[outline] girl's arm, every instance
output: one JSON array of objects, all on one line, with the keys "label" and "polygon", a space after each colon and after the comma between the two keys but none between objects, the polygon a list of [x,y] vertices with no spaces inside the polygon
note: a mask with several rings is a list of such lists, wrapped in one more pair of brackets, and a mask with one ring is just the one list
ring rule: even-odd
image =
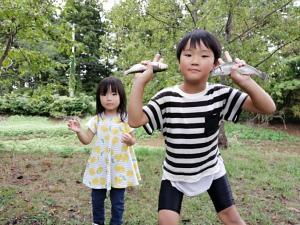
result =
[{"label": "girl's arm", "polygon": [[86,145],[90,144],[94,136],[94,133],[89,129],[85,131],[84,132],[81,128],[80,122],[79,121],[75,119],[71,119],[70,121],[69,119],[68,125],[69,129],[75,132],[76,132],[77,136],[81,143],[85,144]]},{"label": "girl's arm", "polygon": [[[132,127],[134,128],[139,127],[149,122],[147,115],[143,112],[143,100],[142,102],[143,97],[144,89],[147,83],[154,77],[153,72],[153,68],[149,61],[144,61],[143,64],[147,65],[147,70],[142,73],[140,73],[136,74],[133,83],[129,100],[128,111],[128,124]],[[157,54],[154,58],[153,62],[154,61],[159,61],[161,55]]]},{"label": "girl's arm", "polygon": [[135,144],[136,143],[136,139],[134,133],[135,132],[129,132],[131,133],[126,133],[122,135],[122,142],[129,146],[131,146]]}]

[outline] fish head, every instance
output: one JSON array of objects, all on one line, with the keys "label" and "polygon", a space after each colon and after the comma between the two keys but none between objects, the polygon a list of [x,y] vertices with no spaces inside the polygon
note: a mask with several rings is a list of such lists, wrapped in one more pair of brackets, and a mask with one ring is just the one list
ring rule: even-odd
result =
[{"label": "fish head", "polygon": [[226,63],[228,64],[222,64],[214,68],[211,72],[211,76],[217,76],[224,75],[228,75],[229,72],[230,74],[230,70],[232,66],[233,65]]},{"label": "fish head", "polygon": [[164,63],[159,62],[161,63],[159,63],[159,68],[162,70],[167,70],[168,69],[168,65]]}]

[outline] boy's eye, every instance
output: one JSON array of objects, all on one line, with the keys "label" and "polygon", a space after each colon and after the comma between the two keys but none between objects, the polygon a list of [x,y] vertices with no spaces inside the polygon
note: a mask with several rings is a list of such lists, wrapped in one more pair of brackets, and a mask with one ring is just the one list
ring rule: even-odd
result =
[{"label": "boy's eye", "polygon": [[202,55],[203,58],[210,57],[207,55]]},{"label": "boy's eye", "polygon": [[185,52],[184,56],[190,57],[191,55],[192,54],[186,53]]}]

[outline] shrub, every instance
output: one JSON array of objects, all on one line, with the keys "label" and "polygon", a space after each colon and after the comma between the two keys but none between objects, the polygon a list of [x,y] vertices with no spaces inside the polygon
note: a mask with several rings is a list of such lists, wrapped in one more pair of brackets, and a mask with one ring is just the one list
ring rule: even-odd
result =
[{"label": "shrub", "polygon": [[59,118],[67,116],[78,116],[83,117],[87,115],[93,114],[95,111],[95,106],[93,103],[94,100],[93,97],[82,95],[72,98],[65,96],[53,95],[49,95],[49,92],[44,95],[37,95],[29,96],[18,94],[13,94],[2,96],[0,98],[0,113],[3,114],[26,115],[50,116],[52,117]]}]

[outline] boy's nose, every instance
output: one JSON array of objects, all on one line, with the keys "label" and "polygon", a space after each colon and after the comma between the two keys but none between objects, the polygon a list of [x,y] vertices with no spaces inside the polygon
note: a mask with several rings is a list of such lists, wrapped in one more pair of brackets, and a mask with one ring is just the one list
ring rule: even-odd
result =
[{"label": "boy's nose", "polygon": [[195,56],[193,56],[191,62],[193,65],[198,65],[199,63],[199,58]]}]

